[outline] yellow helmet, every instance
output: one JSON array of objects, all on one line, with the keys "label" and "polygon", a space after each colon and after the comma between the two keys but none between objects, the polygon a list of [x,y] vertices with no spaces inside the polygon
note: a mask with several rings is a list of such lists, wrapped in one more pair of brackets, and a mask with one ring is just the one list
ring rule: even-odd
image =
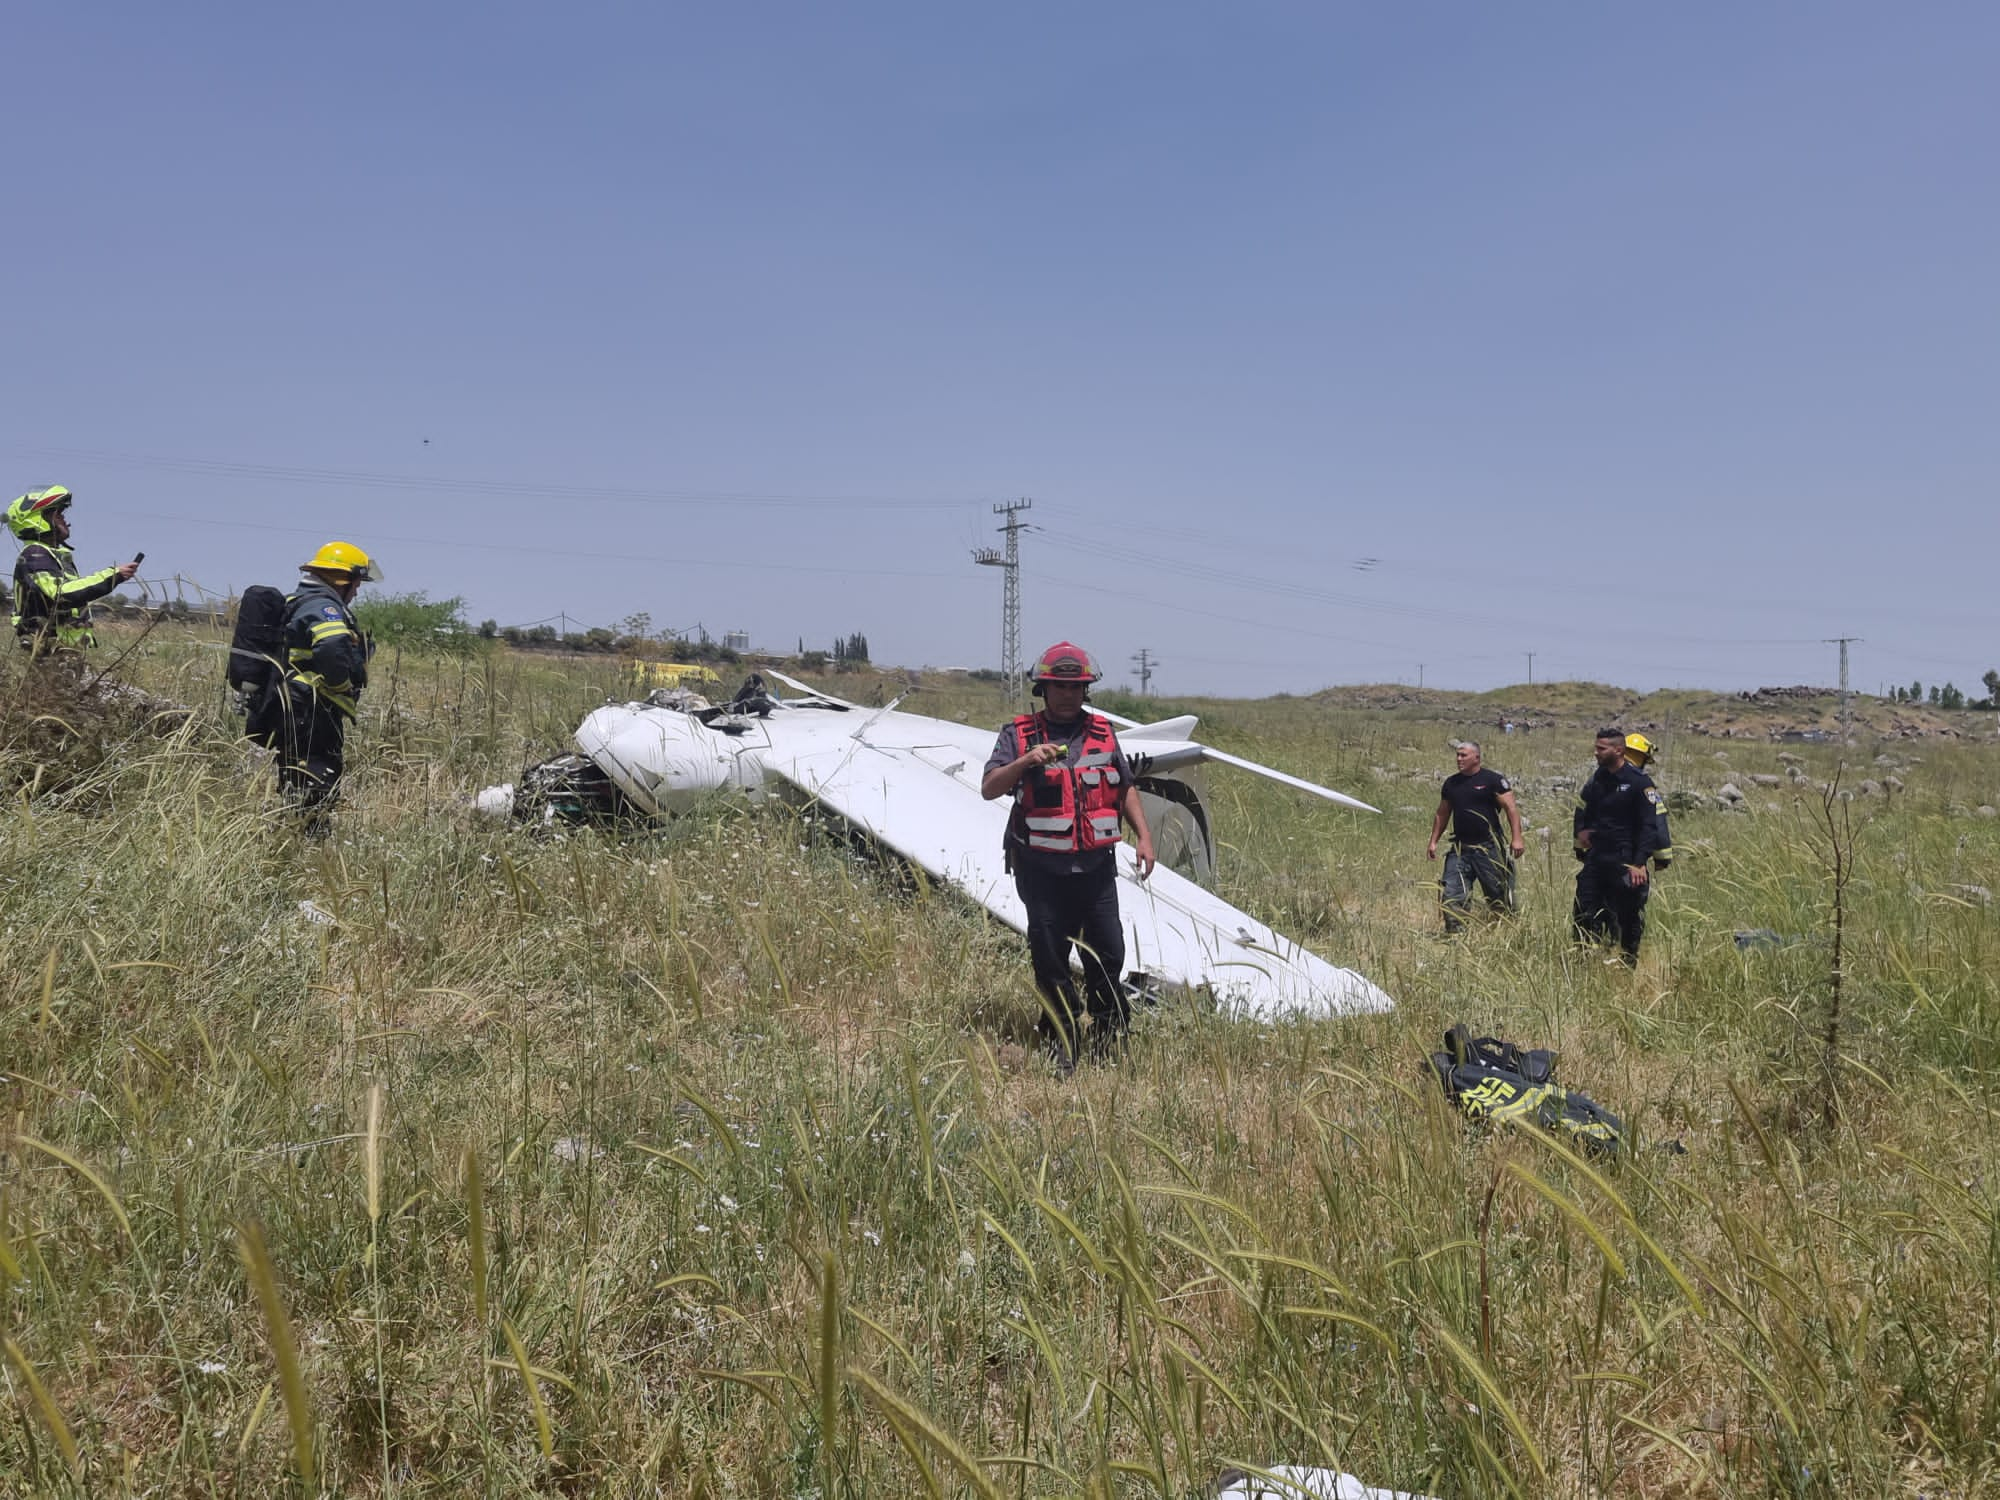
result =
[{"label": "yellow helmet", "polygon": [[355,545],[342,541],[332,541],[323,545],[310,560],[301,565],[301,570],[327,574],[339,574],[360,583],[381,581],[382,570],[368,555]]},{"label": "yellow helmet", "polygon": [[32,541],[51,534],[52,530],[48,517],[66,508],[74,498],[65,486],[55,485],[19,496],[8,506],[5,516],[7,527],[21,541]]},{"label": "yellow helmet", "polygon": [[1641,734],[1633,733],[1626,736],[1624,742],[1626,757],[1643,767],[1653,758],[1655,750],[1651,741]]}]

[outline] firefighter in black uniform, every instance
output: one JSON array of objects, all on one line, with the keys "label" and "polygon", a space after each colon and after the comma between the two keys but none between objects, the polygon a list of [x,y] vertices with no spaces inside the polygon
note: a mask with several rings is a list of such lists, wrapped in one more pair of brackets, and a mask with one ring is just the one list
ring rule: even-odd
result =
[{"label": "firefighter in black uniform", "polygon": [[279,784],[282,792],[304,815],[306,832],[313,837],[324,836],[344,765],[345,728],[356,717],[358,695],[366,685],[369,647],[349,608],[362,583],[380,579],[380,570],[364,551],[346,542],[328,542],[303,566],[300,584],[288,598],[284,628],[286,656],[280,703]]},{"label": "firefighter in black uniform", "polygon": [[1649,893],[1649,862],[1665,841],[1666,823],[1660,797],[1649,776],[1628,760],[1626,738],[1622,730],[1599,729],[1593,747],[1598,769],[1583,788],[1573,819],[1576,852],[1582,864],[1577,877],[1573,922],[1579,940],[1594,941],[1617,937],[1624,963],[1635,966],[1644,929],[1644,909]]},{"label": "firefighter in black uniform", "polygon": [[[1654,812],[1654,834],[1651,864],[1655,874],[1670,868],[1674,858],[1665,797],[1655,787],[1656,795],[1650,799]],[[1656,753],[1653,743],[1643,734],[1632,733],[1625,736],[1626,756],[1628,763],[1651,775],[1648,768]]]}]

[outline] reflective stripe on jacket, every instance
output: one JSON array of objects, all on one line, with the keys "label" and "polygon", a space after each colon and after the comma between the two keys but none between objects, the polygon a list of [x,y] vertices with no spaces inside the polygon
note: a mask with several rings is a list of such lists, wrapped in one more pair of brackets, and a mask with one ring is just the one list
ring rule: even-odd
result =
[{"label": "reflective stripe on jacket", "polygon": [[80,576],[69,546],[38,541],[22,548],[14,568],[15,600],[12,622],[17,635],[24,638],[52,632],[57,642],[66,646],[95,645],[95,638],[90,629],[91,603],[110,594],[117,586],[117,569],[111,568]]},{"label": "reflective stripe on jacket", "polygon": [[358,693],[366,683],[366,644],[348,607],[328,585],[308,577],[288,599],[284,629],[287,683],[301,685],[348,720],[356,717]]},{"label": "reflective stripe on jacket", "polygon": [[[1016,789],[1016,819],[1026,843],[1032,849],[1055,853],[1095,851],[1112,847],[1121,842],[1120,807],[1125,790],[1118,767],[1118,746],[1109,720],[1086,713],[1086,729],[1073,765],[1059,763],[1026,771]],[[1052,737],[1042,714],[1017,717],[1014,727],[1021,753]]]}]

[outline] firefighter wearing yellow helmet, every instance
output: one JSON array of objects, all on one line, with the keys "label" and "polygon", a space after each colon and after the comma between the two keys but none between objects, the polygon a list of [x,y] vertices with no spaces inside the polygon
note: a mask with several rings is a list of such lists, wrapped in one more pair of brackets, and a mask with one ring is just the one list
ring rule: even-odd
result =
[{"label": "firefighter wearing yellow helmet", "polygon": [[301,568],[301,582],[287,598],[283,630],[285,653],[279,732],[279,782],[285,794],[305,816],[308,835],[323,836],[344,767],[344,738],[347,725],[356,717],[359,696],[366,683],[370,646],[350,609],[361,584],[380,580],[381,569],[374,559],[350,542],[326,542]]},{"label": "firefighter wearing yellow helmet", "polygon": [[[1657,870],[1665,870],[1672,864],[1674,856],[1667,816],[1665,800],[1655,788],[1651,804],[1655,823],[1656,847],[1652,855],[1652,865]],[[1635,732],[1627,735],[1625,739],[1626,760],[1643,771],[1647,769],[1657,754],[1655,745],[1643,734]]]},{"label": "firefighter wearing yellow helmet", "polygon": [[[1668,840],[1664,807],[1656,786],[1629,754],[1628,738],[1621,729],[1606,727],[1596,733],[1593,750],[1598,769],[1581,789],[1573,818],[1575,848],[1580,861],[1573,912],[1573,929],[1581,942],[1616,940],[1620,950],[1617,961],[1636,966],[1645,927],[1645,908],[1650,891],[1649,864]],[[1650,757],[1650,741],[1640,755]]]},{"label": "firefighter wearing yellow helmet", "polygon": [[96,644],[91,625],[91,605],[137,574],[138,560],[80,575],[69,542],[68,510],[74,498],[69,488],[58,485],[28,492],[14,499],[5,512],[7,527],[22,545],[14,569],[13,627],[22,646],[41,654],[53,650],[72,652]]}]

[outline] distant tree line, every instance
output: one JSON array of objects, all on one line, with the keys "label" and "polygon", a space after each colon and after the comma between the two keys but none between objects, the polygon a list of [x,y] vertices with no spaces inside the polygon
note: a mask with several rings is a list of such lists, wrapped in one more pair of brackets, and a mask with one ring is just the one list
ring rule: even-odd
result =
[{"label": "distant tree line", "polygon": [[1992,711],[2000,707],[2000,670],[1988,669],[1981,678],[1987,694],[1985,698],[1968,700],[1965,692],[1951,683],[1926,685],[1916,680],[1907,687],[1892,687],[1889,696],[1892,702],[1922,704],[1945,711],[1965,710]]},{"label": "distant tree line", "polygon": [[798,640],[797,658],[805,670],[822,670],[830,666],[837,671],[856,670],[870,663],[869,647],[866,636],[858,631],[847,636],[836,638],[831,650],[806,649],[802,637]]}]

